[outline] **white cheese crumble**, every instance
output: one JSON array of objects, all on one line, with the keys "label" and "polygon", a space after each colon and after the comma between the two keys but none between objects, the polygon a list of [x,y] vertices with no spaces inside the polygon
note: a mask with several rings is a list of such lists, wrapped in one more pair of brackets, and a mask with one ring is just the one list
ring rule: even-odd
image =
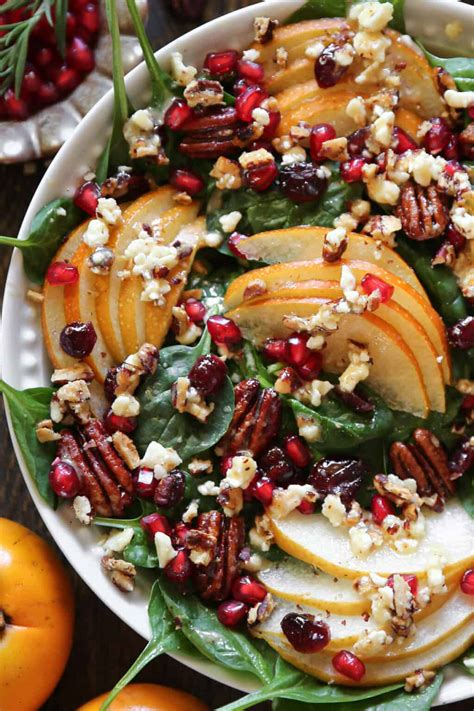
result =
[{"label": "white cheese crumble", "polygon": [[153,470],[155,478],[163,478],[169,472],[181,464],[183,460],[173,448],[166,448],[156,441],[150,442],[140,463],[142,467]]},{"label": "white cheese crumble", "polygon": [[86,525],[90,525],[92,521],[92,508],[90,500],[86,496],[80,495],[74,498],[73,502],[73,506],[74,514],[81,524]]},{"label": "white cheese crumble", "polygon": [[122,213],[121,209],[114,198],[106,198],[102,197],[98,199],[96,211],[97,216],[101,218],[106,223],[109,225],[117,225],[121,221]]},{"label": "white cheese crumble", "polygon": [[264,127],[268,126],[270,122],[270,116],[268,111],[260,107],[256,107],[252,112],[252,117],[255,122]]},{"label": "white cheese crumble", "polygon": [[126,393],[118,395],[111,405],[112,413],[121,417],[137,417],[140,411],[140,403],[133,395]]},{"label": "white cheese crumble", "polygon": [[103,220],[97,219],[91,219],[83,236],[83,240],[86,245],[93,249],[106,245],[109,239],[109,229]]},{"label": "white cheese crumble", "polygon": [[197,73],[196,67],[189,65],[185,65],[183,61],[183,55],[179,52],[172,52],[171,59],[171,75],[173,79],[182,86],[185,86],[191,82],[195,77]]},{"label": "white cheese crumble", "polygon": [[260,51],[256,49],[251,48],[251,49],[244,50],[242,54],[242,58],[247,61],[255,62],[259,59],[260,55]]},{"label": "white cheese crumble", "polygon": [[231,467],[227,470],[225,480],[228,485],[233,488],[238,488],[247,489],[251,482],[255,476],[257,469],[257,465],[254,459],[250,456],[233,456]]},{"label": "white cheese crumble", "polygon": [[234,232],[236,228],[242,217],[242,214],[238,211],[233,211],[229,213],[224,215],[223,215],[218,219],[224,232],[229,233]]},{"label": "white cheese crumble", "polygon": [[355,556],[364,556],[369,553],[373,546],[373,542],[366,525],[362,521],[355,526],[349,529],[350,547]]},{"label": "white cheese crumble", "polygon": [[154,540],[156,550],[158,558],[158,563],[160,568],[165,568],[167,564],[177,556],[177,552],[172,545],[171,538],[165,533],[159,531],[155,533]]},{"label": "white cheese crumble", "polygon": [[199,502],[197,499],[193,499],[189,504],[183,514],[182,519],[184,523],[189,523],[197,516],[199,508]]},{"label": "white cheese crumble", "polygon": [[132,540],[134,535],[134,529],[130,527],[129,528],[114,530],[109,534],[104,544],[104,547],[107,551],[119,553],[123,551],[128,546]]},{"label": "white cheese crumble", "polygon": [[200,494],[204,496],[216,496],[220,493],[220,489],[213,481],[209,480],[202,484],[197,487]]},{"label": "white cheese crumble", "polygon": [[381,32],[393,18],[393,5],[390,3],[366,2],[351,7],[349,18],[357,20],[360,28],[368,30],[372,32]]},{"label": "white cheese crumble", "polygon": [[339,378],[339,387],[343,392],[350,393],[355,389],[356,385],[369,377],[370,373],[371,358],[368,349],[359,347],[356,343],[350,342],[348,354],[349,364]]},{"label": "white cheese crumble", "polygon": [[474,91],[466,91],[462,92],[451,89],[449,89],[444,93],[444,98],[446,102],[450,107],[458,109],[465,109],[469,107],[474,104]]},{"label": "white cheese crumble", "polygon": [[346,509],[339,495],[329,494],[324,500],[321,511],[324,516],[328,519],[332,526],[337,527],[342,525],[346,517]]},{"label": "white cheese crumble", "polygon": [[269,516],[275,519],[280,519],[284,518],[301,504],[303,500],[314,502],[318,499],[318,494],[312,486],[308,484],[304,485],[290,484],[286,490],[277,488],[273,492],[273,497],[271,505],[267,508]]}]

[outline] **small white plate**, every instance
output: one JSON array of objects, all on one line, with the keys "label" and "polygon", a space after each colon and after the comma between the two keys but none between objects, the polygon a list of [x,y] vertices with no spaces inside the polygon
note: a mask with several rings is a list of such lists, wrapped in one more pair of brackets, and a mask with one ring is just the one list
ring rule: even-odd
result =
[{"label": "small white plate", "polygon": [[[121,593],[102,572],[100,564],[101,552],[97,543],[102,532],[95,527],[86,528],[78,523],[68,506],[62,506],[59,513],[55,512],[41,499],[27,471],[7,415],[15,452],[24,478],[34,502],[51,534],[71,565],[101,600],[128,625],[146,639],[150,636],[146,607],[152,576],[140,576],[135,592],[129,596]],[[15,249],[11,262],[5,290],[1,346],[2,375],[7,382],[19,389],[48,385],[51,368],[43,345],[38,307],[26,300],[26,292],[30,285],[23,272],[21,253]],[[83,176],[93,168],[108,135],[112,110],[112,93],[107,93],[83,120],[54,159],[35,193],[22,225],[19,238],[26,238],[33,217],[47,202],[61,195],[72,195]],[[206,49],[240,48],[249,44],[253,35],[253,18],[262,14],[263,8],[257,4],[220,17],[190,32],[157,52],[157,59],[166,66],[173,51],[182,51],[186,62],[201,64]],[[407,0],[409,31],[430,40],[428,35],[440,37],[447,21],[458,19],[472,28],[472,8],[444,0]],[[182,662],[213,679],[243,691],[255,690],[259,684],[244,675],[224,670],[209,662],[198,662],[182,655],[173,655]],[[456,667],[446,671],[446,680],[436,702],[442,704],[474,697],[474,680]],[[127,90],[134,105],[144,105],[149,97],[149,83],[146,69],[143,63],[126,76]],[[263,10],[274,18],[283,19],[303,3],[298,0],[270,0]],[[466,51],[473,38],[468,36],[466,40]]]}]

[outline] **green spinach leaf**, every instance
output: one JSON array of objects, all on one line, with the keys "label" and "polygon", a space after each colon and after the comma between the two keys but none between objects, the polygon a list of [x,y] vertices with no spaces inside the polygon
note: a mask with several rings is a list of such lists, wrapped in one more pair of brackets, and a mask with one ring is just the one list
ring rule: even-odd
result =
[{"label": "green spinach leaf", "polygon": [[178,450],[183,460],[187,460],[198,453],[209,449],[218,442],[227,430],[232,417],[234,406],[234,393],[231,380],[227,377],[222,388],[214,398],[215,408],[206,423],[201,423],[187,413],[180,414],[173,406],[171,399],[171,387],[178,377],[186,377],[197,358],[202,355],[210,352],[210,338],[206,329],[200,341],[195,347],[179,346],[171,346],[160,351],[160,362],[155,375],[147,380],[139,395],[141,409],[135,441],[139,449],[144,452],[150,441],[157,440],[165,447],[172,447]]},{"label": "green spinach leaf", "polygon": [[393,427],[388,435],[390,441],[405,441],[409,439],[413,431],[419,427],[427,428],[431,431],[450,449],[460,437],[451,431],[453,423],[458,414],[463,395],[451,386],[446,389],[446,412],[442,413],[431,411],[426,419],[421,418],[406,412],[398,412],[394,413],[394,420]]},{"label": "green spinach leaf", "polygon": [[[351,4],[357,4],[366,0],[356,0],[351,3],[350,0],[307,0],[305,4],[295,12],[286,20],[286,24],[313,19],[318,19],[328,17],[346,17],[350,8]],[[405,0],[388,0],[394,6],[394,11],[393,18],[390,24],[391,27],[401,32],[405,32],[404,11],[404,6]],[[387,0],[379,0],[385,3]]]},{"label": "green spinach leaf", "polygon": [[70,198],[57,198],[46,205],[34,216],[28,237],[24,240],[0,236],[0,244],[18,248],[22,252],[24,268],[27,276],[35,284],[42,284],[45,274],[50,262],[65,236],[83,220],[83,213],[75,206]]},{"label": "green spinach leaf", "polygon": [[453,78],[459,91],[474,91],[474,58],[462,57],[441,58],[432,54],[420,44],[428,60],[433,67],[441,67],[447,71]]},{"label": "green spinach leaf", "polygon": [[54,506],[56,502],[55,496],[49,485],[48,478],[50,466],[55,454],[55,448],[54,443],[44,444],[39,443],[36,436],[36,427],[37,423],[49,417],[50,402],[53,391],[51,388],[35,388],[22,391],[17,390],[0,379],[0,391],[4,396],[7,402],[13,427],[19,447],[30,475],[34,481],[42,497],[49,505]]},{"label": "green spinach leaf", "polygon": [[463,669],[469,671],[467,672],[474,676],[474,647],[470,647],[472,648],[463,656],[462,661]]},{"label": "green spinach leaf", "polygon": [[474,519],[474,476],[465,473],[456,483],[457,485],[457,494],[463,506],[470,516]]}]

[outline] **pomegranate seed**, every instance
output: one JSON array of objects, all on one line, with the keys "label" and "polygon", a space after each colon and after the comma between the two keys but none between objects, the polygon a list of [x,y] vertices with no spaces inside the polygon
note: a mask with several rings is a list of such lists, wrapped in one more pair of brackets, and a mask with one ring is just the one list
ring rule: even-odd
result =
[{"label": "pomegranate seed", "polygon": [[348,136],[348,152],[351,157],[361,156],[366,148],[366,141],[369,136],[369,129],[366,127],[358,129]]},{"label": "pomegranate seed", "polygon": [[454,246],[456,253],[459,253],[464,247],[466,242],[466,238],[456,229],[452,223],[448,225],[446,232],[446,236],[449,242]]},{"label": "pomegranate seed", "polygon": [[100,195],[100,187],[94,182],[88,181],[80,185],[76,191],[73,200],[75,205],[91,216],[95,216],[98,203],[98,199]]},{"label": "pomegranate seed", "polygon": [[79,22],[85,29],[94,34],[99,31],[100,23],[100,19],[99,10],[97,6],[89,2],[83,9],[79,16]]},{"label": "pomegranate seed", "polygon": [[393,135],[396,140],[396,145],[393,151],[398,154],[401,154],[409,150],[417,150],[418,146],[416,142],[401,128],[396,125],[393,131]]},{"label": "pomegranate seed", "polygon": [[67,462],[56,458],[52,463],[49,475],[49,483],[55,494],[61,498],[73,498],[80,492],[80,481],[77,473],[73,466]]},{"label": "pomegranate seed", "polygon": [[138,470],[138,475],[134,478],[134,490],[139,497],[149,499],[153,499],[157,484],[157,480],[154,476],[154,471],[148,468],[142,467]]},{"label": "pomegranate seed", "polygon": [[32,94],[36,94],[40,88],[41,84],[41,80],[39,75],[34,68],[28,68],[24,76],[22,84],[22,89],[25,89],[28,93]]},{"label": "pomegranate seed", "polygon": [[434,118],[430,120],[431,127],[425,135],[423,143],[424,148],[430,153],[434,155],[441,154],[446,147],[452,135],[448,125],[444,119],[440,118]]},{"label": "pomegranate seed", "polygon": [[173,529],[171,536],[173,545],[178,548],[186,546],[187,540],[187,536],[190,529],[188,527],[184,522],[178,522]]},{"label": "pomegranate seed", "polygon": [[112,434],[118,431],[128,434],[132,433],[136,428],[138,423],[136,417],[128,417],[116,415],[110,408],[103,418],[104,425],[108,433]]},{"label": "pomegranate seed", "polygon": [[467,317],[457,322],[455,325],[448,329],[448,338],[449,342],[453,347],[465,350],[466,349],[474,348],[474,316],[467,316]]},{"label": "pomegranate seed", "polygon": [[255,191],[260,192],[269,188],[274,182],[278,176],[278,168],[274,160],[259,165],[251,166],[244,171],[244,178],[246,185]]},{"label": "pomegranate seed", "polygon": [[235,97],[237,97],[241,94],[243,94],[251,85],[252,87],[252,83],[244,79],[239,79],[234,83],[233,90]]},{"label": "pomegranate seed", "polygon": [[[416,597],[418,590],[418,580],[416,575],[410,574],[402,574],[401,576],[408,585],[410,589],[411,594]],[[394,575],[390,575],[387,581],[388,586],[393,589],[394,585]]]},{"label": "pomegranate seed", "polygon": [[79,84],[81,80],[80,74],[72,67],[65,66],[61,68],[56,79],[56,85],[60,93],[63,95],[67,94],[74,90]]},{"label": "pomegranate seed", "polygon": [[459,142],[458,136],[456,134],[452,134],[450,138],[443,151],[443,155],[446,160],[451,160],[458,161],[460,157]]},{"label": "pomegranate seed", "polygon": [[324,621],[315,619],[312,614],[289,613],[283,617],[280,624],[283,632],[292,646],[299,652],[304,653],[314,653],[323,649],[330,642],[330,631],[329,627]]},{"label": "pomegranate seed", "polygon": [[337,672],[355,681],[360,681],[365,674],[366,669],[364,663],[354,654],[347,650],[341,650],[332,658],[332,664]]},{"label": "pomegranate seed", "polygon": [[311,156],[314,161],[324,161],[325,159],[321,154],[322,144],[326,141],[336,138],[336,131],[332,125],[323,123],[315,125],[311,130],[310,139],[310,150]]},{"label": "pomegranate seed", "polygon": [[460,584],[462,592],[468,595],[474,595],[474,569],[469,569],[464,572]]},{"label": "pomegranate seed", "polygon": [[366,159],[359,157],[355,157],[341,163],[340,168],[340,173],[342,180],[348,183],[358,182],[362,180],[363,175],[362,170],[367,163]]},{"label": "pomegranate seed", "polygon": [[195,323],[202,322],[207,312],[205,305],[201,302],[194,298],[189,298],[184,302],[184,306],[187,316]]},{"label": "pomegranate seed", "polygon": [[444,171],[448,176],[453,177],[456,172],[460,171],[464,171],[464,169],[462,165],[456,160],[451,160],[444,166]]},{"label": "pomegranate seed", "polygon": [[271,504],[273,496],[273,492],[275,488],[275,483],[271,479],[266,477],[261,477],[263,478],[258,479],[252,487],[252,493],[254,497],[261,502],[264,506],[268,506]]},{"label": "pomegranate seed", "polygon": [[23,121],[29,116],[29,110],[27,102],[23,99],[15,96],[15,92],[11,89],[7,89],[4,95],[4,104],[8,117],[13,120]]},{"label": "pomegranate seed", "polygon": [[167,535],[171,535],[171,527],[167,517],[158,513],[153,513],[141,518],[140,524],[144,531],[153,539],[157,532],[165,533]]},{"label": "pomegranate seed", "polygon": [[31,34],[31,36],[39,40],[43,44],[54,45],[56,40],[55,35],[55,30],[44,15],[33,28]]},{"label": "pomegranate seed", "polygon": [[59,285],[72,284],[77,282],[79,278],[79,273],[76,266],[73,265],[66,262],[52,262],[49,267],[46,274],[46,280],[51,286]]},{"label": "pomegranate seed", "polygon": [[97,339],[97,335],[91,322],[84,323],[80,322],[72,322],[64,327],[60,334],[60,345],[63,351],[74,358],[82,358],[90,354],[93,349]]},{"label": "pomegranate seed", "polygon": [[46,105],[54,103],[58,100],[59,96],[58,92],[55,86],[52,82],[46,82],[41,84],[36,97],[39,103],[43,105]]},{"label": "pomegranate seed", "polygon": [[282,482],[286,482],[294,476],[294,469],[291,463],[282,449],[278,447],[271,447],[262,457],[259,463],[266,476],[275,481]]},{"label": "pomegranate seed", "polygon": [[381,525],[385,518],[389,515],[395,515],[395,510],[393,506],[389,500],[385,497],[380,495],[373,495],[371,502],[371,509],[374,521],[376,524]]},{"label": "pomegranate seed", "polygon": [[78,37],[74,37],[71,42],[67,50],[66,57],[69,64],[75,69],[81,72],[91,72],[95,64],[93,51],[91,49],[83,40]]},{"label": "pomegranate seed", "polygon": [[264,70],[263,66],[255,62],[247,60],[239,60],[237,63],[237,70],[239,77],[248,81],[255,84],[258,84],[262,82],[264,78]]},{"label": "pomegranate seed", "polygon": [[304,364],[311,354],[310,350],[306,344],[308,339],[307,336],[300,334],[294,334],[287,340],[288,352],[288,363],[297,367]]},{"label": "pomegranate seed", "polygon": [[209,318],[207,322],[207,327],[212,340],[218,345],[224,345],[228,346],[238,344],[242,339],[242,335],[238,326],[230,319],[224,316],[216,315]]},{"label": "pomegranate seed", "polygon": [[46,67],[52,64],[57,57],[56,52],[52,49],[48,47],[42,47],[35,53],[34,58],[34,62],[35,66],[40,67]]},{"label": "pomegranate seed", "polygon": [[235,600],[228,600],[220,604],[217,609],[217,616],[220,623],[228,627],[234,627],[244,620],[249,610],[248,605],[241,601]]},{"label": "pomegranate seed", "polygon": [[226,477],[227,472],[231,467],[232,465],[233,457],[231,456],[227,456],[223,458],[222,459],[220,463],[220,471],[224,477],[225,475]]},{"label": "pomegranate seed", "polygon": [[289,354],[288,341],[281,339],[270,339],[265,342],[263,349],[263,352],[266,357],[274,361],[287,362],[289,358]]},{"label": "pomegranate seed", "polygon": [[303,380],[310,381],[316,379],[319,375],[321,371],[322,367],[322,357],[321,353],[316,352],[312,352],[306,361],[301,365],[297,369],[298,374]]},{"label": "pomegranate seed", "polygon": [[66,18],[66,34],[68,39],[73,38],[74,34],[77,24],[76,18],[74,16],[71,12],[68,12]]},{"label": "pomegranate seed", "polygon": [[298,511],[304,515],[310,515],[314,513],[316,509],[316,504],[313,502],[306,500],[302,500],[298,507],[297,508]]},{"label": "pomegranate seed", "polygon": [[178,551],[176,556],[165,566],[164,573],[167,578],[177,584],[183,584],[191,577],[193,568],[192,563],[186,550],[182,549]]},{"label": "pomegranate seed", "polygon": [[464,411],[468,412],[473,409],[474,409],[474,395],[466,395],[463,399],[461,403],[461,409]]},{"label": "pomegranate seed", "polygon": [[248,604],[252,606],[263,601],[267,593],[266,588],[260,583],[250,576],[247,575],[237,578],[232,585],[232,593],[235,599]]},{"label": "pomegranate seed", "polygon": [[303,468],[309,465],[311,461],[311,454],[309,449],[300,437],[296,435],[288,435],[284,441],[284,448],[286,453],[297,467]]},{"label": "pomegranate seed", "polygon": [[[274,137],[276,133],[278,127],[281,120],[281,115],[279,111],[268,111],[269,117],[269,122],[267,126],[265,126],[261,137],[260,145],[262,141],[271,141]],[[270,146],[262,145],[260,146],[266,148],[271,151],[272,147],[270,143]]]},{"label": "pomegranate seed", "polygon": [[238,243],[248,237],[237,232],[233,232],[229,237],[227,243],[229,250],[236,256],[240,258],[246,258],[244,254],[238,249]]},{"label": "pomegranate seed", "polygon": [[388,301],[392,298],[394,291],[394,287],[381,279],[371,274],[368,273],[364,275],[361,281],[361,286],[364,292],[369,295],[377,290],[380,292],[382,304]]},{"label": "pomegranate seed", "polygon": [[[471,445],[469,440],[466,436],[451,454],[449,461],[449,465],[450,471],[454,474],[453,479],[462,475],[471,470],[474,466],[474,446]],[[474,396],[466,396],[465,401],[467,398],[471,399],[469,410],[474,409]]]},{"label": "pomegranate seed", "polygon": [[219,391],[223,384],[227,374],[227,367],[224,361],[215,354],[209,354],[204,356],[200,356],[193,365],[189,373],[190,384],[204,396],[214,395]]},{"label": "pomegranate seed", "polygon": [[180,169],[175,169],[170,176],[170,183],[178,190],[185,192],[191,196],[195,195],[202,191],[204,187],[204,181],[197,175],[191,171]]},{"label": "pomegranate seed", "polygon": [[172,130],[178,130],[189,120],[193,117],[194,113],[191,107],[182,99],[174,99],[164,114],[164,124]]},{"label": "pomegranate seed", "polygon": [[340,47],[333,43],[326,47],[316,60],[314,70],[316,81],[321,88],[328,88],[334,86],[344,74],[349,67],[338,64],[335,57],[335,51]]},{"label": "pomegranate seed", "polygon": [[204,68],[208,70],[212,75],[220,77],[229,74],[234,71],[239,59],[239,53],[234,50],[221,51],[223,52],[208,53],[204,61]]},{"label": "pomegranate seed", "polygon": [[255,108],[259,107],[264,100],[268,98],[268,94],[262,87],[255,85],[251,85],[242,93],[236,98],[235,107],[239,119],[247,123],[252,122],[252,113]]},{"label": "pomegranate seed", "polygon": [[292,165],[282,166],[280,173],[280,186],[281,190],[286,197],[296,203],[303,203],[318,200],[326,189],[328,183],[327,178],[321,175],[321,167],[307,163],[297,163]]}]

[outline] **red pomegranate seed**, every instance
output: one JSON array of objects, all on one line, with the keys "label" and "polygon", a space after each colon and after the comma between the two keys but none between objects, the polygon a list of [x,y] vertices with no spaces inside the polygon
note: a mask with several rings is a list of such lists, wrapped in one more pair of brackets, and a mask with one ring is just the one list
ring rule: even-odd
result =
[{"label": "red pomegranate seed", "polygon": [[368,127],[358,129],[348,136],[348,152],[351,157],[361,156],[366,148],[366,141],[369,136],[370,132]]},{"label": "red pomegranate seed", "polygon": [[182,549],[178,551],[176,556],[165,566],[164,573],[167,578],[177,584],[183,584],[191,577],[193,568],[192,563],[186,550]]},{"label": "red pomegranate seed", "polygon": [[153,513],[141,518],[140,524],[144,531],[153,539],[157,532],[161,532],[171,536],[171,527],[167,517],[158,513]]},{"label": "red pomegranate seed", "polygon": [[[269,117],[269,122],[267,126],[265,126],[260,141],[270,141],[274,138],[277,129],[281,120],[281,115],[279,111],[268,111]],[[269,150],[273,150],[272,149],[271,145]],[[269,147],[265,146],[268,150]]]},{"label": "red pomegranate seed", "polygon": [[258,84],[262,82],[264,78],[264,70],[263,66],[255,62],[247,60],[241,60],[237,61],[237,70],[239,77],[248,81],[255,84]]},{"label": "red pomegranate seed", "polygon": [[474,595],[474,569],[469,569],[464,572],[460,584],[462,592],[468,595]]},{"label": "red pomegranate seed", "polygon": [[81,184],[76,191],[73,200],[75,205],[91,216],[95,216],[99,197],[100,195],[100,187],[94,182],[88,181]]},{"label": "red pomegranate seed", "polygon": [[392,504],[386,497],[379,495],[373,495],[371,502],[371,509],[374,521],[376,524],[381,525],[385,518],[389,515],[395,515],[395,510]]},{"label": "red pomegranate seed", "polygon": [[228,346],[236,344],[240,342],[242,338],[241,332],[237,325],[230,319],[224,316],[216,315],[209,318],[207,322],[207,327],[212,340],[218,345],[224,345]]},{"label": "red pomegranate seed", "polygon": [[184,303],[184,307],[187,315],[191,320],[196,323],[201,322],[204,318],[207,312],[207,310],[203,303],[194,298],[188,298]]},{"label": "red pomegranate seed", "polygon": [[172,130],[178,130],[189,120],[193,117],[194,113],[192,108],[182,99],[174,99],[164,114],[164,124]]},{"label": "red pomegranate seed", "polygon": [[321,353],[317,352],[312,352],[307,359],[302,365],[298,366],[297,371],[299,375],[303,380],[310,381],[316,379],[319,375],[321,371],[322,367],[322,357]]},{"label": "red pomegranate seed", "polygon": [[316,504],[313,502],[306,500],[301,501],[301,502],[297,508],[298,511],[304,515],[310,515],[314,513],[316,509]]},{"label": "red pomegranate seed", "polygon": [[340,168],[340,173],[342,180],[348,183],[358,182],[362,180],[363,175],[362,170],[367,163],[366,159],[359,157],[355,157],[341,163]]},{"label": "red pomegranate seed", "polygon": [[204,396],[209,396],[218,392],[223,384],[227,374],[227,367],[224,361],[215,354],[208,354],[197,358],[188,375],[191,385]]},{"label": "red pomegranate seed", "polygon": [[464,169],[462,165],[456,160],[451,160],[444,166],[444,171],[448,176],[453,177],[456,172],[460,171],[464,171]]},{"label": "red pomegranate seed", "polygon": [[252,493],[254,497],[261,502],[264,506],[268,506],[271,504],[273,496],[273,492],[275,488],[275,483],[271,479],[266,477],[261,478],[256,480],[255,484],[252,487]]},{"label": "red pomegranate seed", "polygon": [[259,165],[251,166],[244,171],[244,179],[247,186],[255,191],[260,192],[269,188],[274,182],[278,176],[278,168],[276,162],[273,160]]},{"label": "red pomegranate seed", "polygon": [[252,122],[252,113],[255,108],[259,107],[264,100],[268,98],[268,94],[262,87],[255,85],[250,86],[236,98],[235,107],[239,119],[247,123]]},{"label": "red pomegranate seed", "polygon": [[231,456],[225,456],[227,457],[223,457],[220,463],[220,471],[223,476],[226,476],[227,472],[231,467],[232,465],[233,457]]},{"label": "red pomegranate seed", "polygon": [[252,606],[263,601],[267,593],[266,588],[260,583],[250,576],[246,575],[236,579],[232,586],[232,594],[237,600],[248,604]]},{"label": "red pomegranate seed", "polygon": [[446,232],[446,236],[448,240],[454,247],[456,252],[459,253],[464,247],[466,242],[466,238],[456,229],[452,223],[448,225]]},{"label": "red pomegranate seed", "polygon": [[42,47],[34,54],[34,62],[35,66],[45,68],[51,65],[57,57],[56,52],[52,49],[48,47]]},{"label": "red pomegranate seed", "polygon": [[187,540],[187,536],[190,529],[188,527],[184,522],[178,522],[173,528],[171,536],[173,545],[178,548],[186,546]]},{"label": "red pomegranate seed", "polygon": [[52,82],[45,82],[41,84],[36,97],[39,103],[43,105],[46,105],[54,103],[58,100],[59,94],[55,86]]},{"label": "red pomegranate seed", "polygon": [[204,68],[208,70],[212,75],[220,77],[224,75],[229,74],[234,71],[239,59],[239,53],[234,50],[221,51],[223,52],[208,53],[204,61]]},{"label": "red pomegranate seed", "polygon": [[284,450],[297,467],[303,468],[309,465],[311,461],[311,454],[309,449],[302,439],[296,435],[288,435],[284,441]]},{"label": "red pomegranate seed", "polygon": [[74,358],[82,358],[90,354],[93,349],[97,339],[97,335],[92,322],[83,323],[81,322],[71,322],[64,327],[60,334],[60,345],[63,351]]},{"label": "red pomegranate seed", "polygon": [[60,94],[64,95],[69,93],[75,89],[81,81],[80,75],[73,67],[63,66],[58,73],[55,82]]},{"label": "red pomegranate seed", "polygon": [[110,408],[105,415],[103,420],[105,428],[110,435],[118,431],[128,434],[132,433],[136,428],[138,423],[136,417],[128,417],[116,415]]},{"label": "red pomegranate seed", "polygon": [[[401,576],[408,585],[410,589],[411,594],[416,597],[418,590],[418,580],[416,575],[410,574],[402,574]],[[394,575],[390,575],[387,581],[387,585],[393,589],[394,585]]]},{"label": "red pomegranate seed", "polygon": [[66,18],[66,34],[68,39],[74,36],[74,34],[77,24],[76,18],[74,16],[71,12],[68,12]]},{"label": "red pomegranate seed", "polygon": [[466,350],[474,347],[474,316],[468,316],[459,321],[448,329],[448,340],[451,346],[464,350]]},{"label": "red pomegranate seed", "polygon": [[251,85],[252,87],[252,83],[244,79],[239,79],[234,83],[233,88],[233,92],[235,97],[238,97],[239,95],[244,93]]},{"label": "red pomegranate seed", "polygon": [[418,146],[416,142],[400,127],[396,126],[393,131],[393,135],[396,140],[396,146],[393,151],[398,154],[401,154],[409,150],[417,150]]},{"label": "red pomegranate seed", "polygon": [[157,484],[157,480],[154,476],[154,471],[148,468],[142,467],[138,470],[138,475],[134,478],[134,489],[137,495],[142,498],[153,499]]},{"label": "red pomegranate seed", "polygon": [[217,616],[220,623],[227,627],[234,627],[244,620],[249,610],[248,605],[241,601],[235,600],[228,600],[220,604],[217,609]]},{"label": "red pomegranate seed", "polygon": [[337,672],[355,681],[360,681],[364,676],[366,671],[364,663],[354,654],[347,650],[341,650],[332,658],[332,664]]},{"label": "red pomegranate seed", "polygon": [[77,282],[79,278],[79,273],[76,266],[66,262],[52,262],[49,267],[46,274],[46,280],[51,286],[59,285],[72,284]]},{"label": "red pomegranate seed", "polygon": [[94,33],[98,32],[100,25],[100,17],[99,10],[97,6],[89,2],[83,9],[79,16],[79,22],[85,29],[94,34]]},{"label": "red pomegranate seed", "polygon": [[204,187],[204,181],[197,175],[190,171],[181,169],[177,169],[171,173],[170,182],[177,190],[185,192],[191,196],[195,195],[202,191]]},{"label": "red pomegranate seed", "polygon": [[292,365],[298,367],[304,364],[311,354],[310,350],[306,345],[308,338],[302,334],[294,334],[287,340],[288,348],[288,362]]},{"label": "red pomegranate seed", "polygon": [[283,617],[280,624],[283,632],[294,649],[301,653],[314,653],[319,651],[326,647],[330,640],[330,631],[329,627],[324,621],[315,619],[312,614],[289,613]]},{"label": "red pomegranate seed", "polygon": [[434,155],[441,154],[446,147],[452,135],[450,128],[444,119],[440,118],[433,118],[431,121],[431,127],[425,135],[423,143],[424,148],[430,153]]},{"label": "red pomegranate seed", "polygon": [[55,37],[55,31],[52,25],[47,21],[49,20],[44,15],[33,28],[31,32],[31,36],[38,40],[43,44],[54,45],[56,40]]},{"label": "red pomegranate seed", "polygon": [[361,280],[361,286],[364,292],[369,295],[372,294],[376,289],[380,292],[382,304],[388,301],[392,298],[394,291],[394,287],[381,279],[371,274],[367,273]]},{"label": "red pomegranate seed", "polygon": [[452,134],[450,138],[443,151],[443,155],[446,160],[451,160],[458,161],[460,157],[459,142],[458,136],[456,134]]},{"label": "red pomegranate seed", "polygon": [[313,126],[310,136],[310,150],[311,156],[314,161],[324,161],[325,159],[321,154],[322,144],[326,141],[336,138],[336,131],[332,125],[323,123]]},{"label": "red pomegranate seed", "polygon": [[289,358],[289,354],[288,341],[281,339],[270,339],[265,342],[263,349],[263,352],[266,357],[274,361],[287,362]]},{"label": "red pomegranate seed", "polygon": [[236,256],[240,258],[246,258],[244,254],[239,250],[238,245],[241,241],[248,237],[237,232],[233,232],[229,237],[227,243],[229,250]]},{"label": "red pomegranate seed", "polygon": [[56,458],[52,463],[49,475],[49,483],[55,494],[61,498],[73,498],[80,492],[80,481],[77,473],[73,466],[69,463]]},{"label": "red pomegranate seed", "polygon": [[91,49],[80,37],[74,37],[69,45],[67,49],[66,57],[69,65],[78,71],[87,73],[93,70],[95,64],[93,51]]},{"label": "red pomegranate seed", "polygon": [[22,84],[22,89],[26,90],[30,94],[35,94],[39,91],[41,84],[41,80],[39,75],[35,69],[31,67],[32,68],[28,68],[24,76]]},{"label": "red pomegranate seed", "polygon": [[4,104],[8,117],[13,120],[23,121],[29,116],[29,108],[27,103],[24,99],[15,96],[15,92],[11,89],[7,89],[4,95]]}]

